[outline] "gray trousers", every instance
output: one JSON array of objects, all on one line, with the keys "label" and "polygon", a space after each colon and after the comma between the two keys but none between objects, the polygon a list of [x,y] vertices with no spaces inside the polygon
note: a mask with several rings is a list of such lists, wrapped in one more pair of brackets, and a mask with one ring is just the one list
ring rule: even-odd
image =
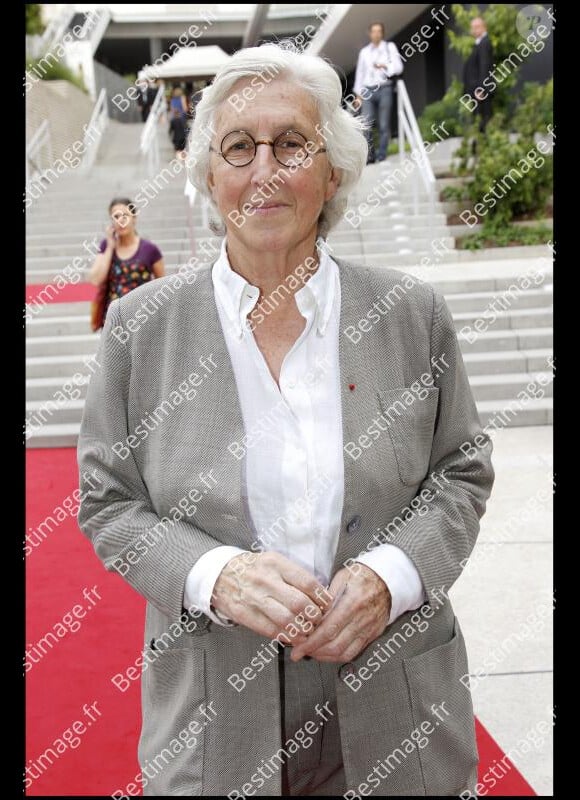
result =
[{"label": "gray trousers", "polygon": [[335,686],[338,664],[318,662],[314,659],[304,660],[294,663],[290,659],[291,648],[280,648],[279,657],[280,687],[282,715],[282,748],[290,742],[300,743],[299,749],[288,757],[282,768],[282,796],[332,796],[341,795],[347,790],[343,766]]}]

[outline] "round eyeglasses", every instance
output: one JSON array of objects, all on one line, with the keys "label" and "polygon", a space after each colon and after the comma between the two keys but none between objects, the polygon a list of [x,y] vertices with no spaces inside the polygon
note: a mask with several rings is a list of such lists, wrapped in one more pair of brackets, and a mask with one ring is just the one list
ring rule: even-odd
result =
[{"label": "round eyeglasses", "polygon": [[282,133],[273,140],[256,140],[246,131],[240,130],[228,133],[222,140],[219,151],[210,146],[210,151],[221,155],[227,163],[238,168],[248,165],[254,160],[257,150],[257,146],[264,144],[272,147],[275,159],[283,166],[293,166],[301,164],[311,155],[326,152],[326,147],[320,147],[313,151],[311,148],[313,143],[308,141],[301,133],[291,130]]},{"label": "round eyeglasses", "polygon": [[133,214],[126,212],[116,212],[110,215],[110,219],[114,222],[119,222],[133,218]]}]

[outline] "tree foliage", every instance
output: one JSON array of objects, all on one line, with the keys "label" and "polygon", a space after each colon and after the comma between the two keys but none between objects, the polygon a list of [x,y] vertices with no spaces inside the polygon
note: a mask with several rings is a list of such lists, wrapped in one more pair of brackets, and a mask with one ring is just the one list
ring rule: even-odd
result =
[{"label": "tree foliage", "polygon": [[42,9],[41,4],[25,4],[26,14],[26,35],[38,35],[43,33],[45,27],[42,21]]}]

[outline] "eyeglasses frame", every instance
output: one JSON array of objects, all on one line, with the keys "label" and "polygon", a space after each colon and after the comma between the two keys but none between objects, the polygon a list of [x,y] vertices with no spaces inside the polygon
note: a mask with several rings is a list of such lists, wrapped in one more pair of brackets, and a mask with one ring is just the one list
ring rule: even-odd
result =
[{"label": "eyeglasses frame", "polygon": [[[257,147],[262,144],[271,146],[274,157],[278,163],[285,167],[292,166],[291,164],[285,164],[278,159],[275,154],[275,144],[279,138],[291,133],[297,134],[303,138],[306,145],[310,141],[299,131],[292,129],[282,132],[274,139],[268,139],[256,140],[248,131],[240,129],[228,132],[222,139],[220,145],[220,149],[218,150],[210,145],[209,150],[221,156],[227,164],[236,168],[241,168],[249,165],[254,161],[257,154]],[[251,160],[244,164],[232,164],[225,156],[222,151],[223,143],[227,137],[234,133],[242,133],[248,136],[254,143],[254,154]],[[327,147],[320,147],[311,153],[307,151],[308,155],[316,155],[327,151]]]}]

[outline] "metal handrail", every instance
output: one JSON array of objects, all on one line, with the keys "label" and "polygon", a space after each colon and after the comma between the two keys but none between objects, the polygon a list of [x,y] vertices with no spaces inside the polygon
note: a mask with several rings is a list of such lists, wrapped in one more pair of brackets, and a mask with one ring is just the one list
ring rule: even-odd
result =
[{"label": "metal handrail", "polygon": [[413,185],[413,197],[415,213],[418,213],[418,186],[417,175],[421,179],[427,193],[432,214],[434,210],[436,179],[427,155],[424,144],[406,87],[403,80],[397,80],[398,137],[400,162],[406,158],[405,147],[407,140],[410,145],[412,154],[417,154],[414,159],[418,170]]},{"label": "metal handrail", "polygon": [[[105,88],[102,88],[92,113],[91,118],[87,126],[83,142],[84,146],[84,155],[81,170],[86,173],[91,168],[94,163],[102,137],[102,135],[108,123],[107,93]],[[93,133],[95,130],[98,135],[94,138]]]},{"label": "metal handrail", "polygon": [[157,171],[160,162],[158,130],[158,121],[164,111],[164,91],[163,86],[160,86],[141,134],[140,143],[140,150],[142,154],[146,156],[150,175]]},{"label": "metal handrail", "polygon": [[196,188],[187,177],[183,193],[187,199],[187,216],[188,230],[190,242],[190,250],[193,256],[196,254],[196,247],[195,226],[193,218],[193,210],[197,200],[201,206],[202,220],[202,226],[205,230],[209,228],[208,200],[198,192]]},{"label": "metal handrail", "polygon": [[106,6],[102,6],[94,10],[88,12],[80,34],[79,39],[90,42],[92,53],[94,54],[102,39],[111,19],[111,12]]},{"label": "metal handrail", "polygon": [[[43,170],[37,166],[36,158],[44,146],[47,148],[48,158],[48,164],[52,164],[53,160],[52,147],[52,140],[49,120],[45,119],[39,126],[26,146],[26,184],[28,185],[32,179]],[[35,169],[30,170],[30,164],[34,165]]]}]

